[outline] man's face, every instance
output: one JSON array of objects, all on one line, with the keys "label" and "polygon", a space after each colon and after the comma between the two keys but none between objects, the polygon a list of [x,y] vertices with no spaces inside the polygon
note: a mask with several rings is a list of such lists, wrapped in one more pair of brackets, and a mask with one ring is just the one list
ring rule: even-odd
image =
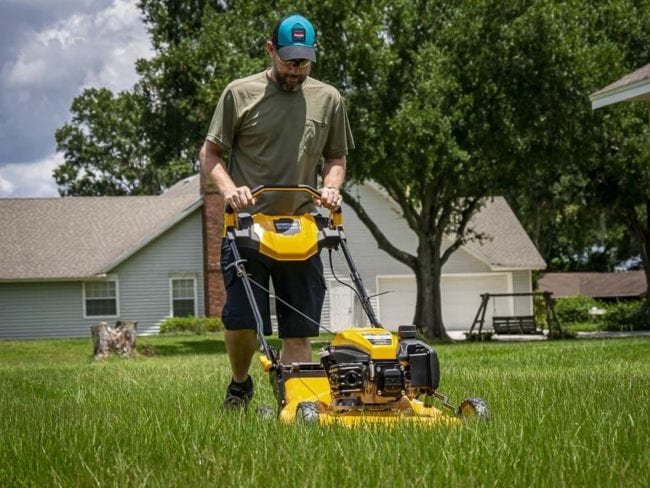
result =
[{"label": "man's face", "polygon": [[276,81],[284,91],[291,92],[299,89],[309,74],[311,69],[311,63],[307,60],[300,59],[283,61],[279,56],[272,45],[269,49],[269,53],[272,59],[272,65],[273,75]]}]

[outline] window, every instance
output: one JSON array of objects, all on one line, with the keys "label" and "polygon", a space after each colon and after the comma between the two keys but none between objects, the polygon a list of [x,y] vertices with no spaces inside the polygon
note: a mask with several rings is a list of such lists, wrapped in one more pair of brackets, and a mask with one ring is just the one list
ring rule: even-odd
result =
[{"label": "window", "polygon": [[118,288],[116,280],[108,280],[104,281],[83,282],[84,300],[84,317],[114,317],[118,315]]},{"label": "window", "polygon": [[171,277],[171,313],[173,317],[191,316],[196,315],[196,278],[193,276],[189,277]]}]

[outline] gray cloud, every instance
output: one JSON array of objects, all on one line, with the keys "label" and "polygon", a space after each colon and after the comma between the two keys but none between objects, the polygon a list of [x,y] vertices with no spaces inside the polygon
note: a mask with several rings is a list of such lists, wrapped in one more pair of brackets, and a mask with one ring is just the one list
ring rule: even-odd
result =
[{"label": "gray cloud", "polygon": [[136,80],[134,63],[137,58],[151,56],[151,51],[146,31],[134,2],[129,0],[63,1],[40,0],[0,1],[0,117],[0,196],[26,196],[28,183],[17,181],[21,173],[14,170],[18,165],[29,164],[32,170],[49,168],[55,159],[54,131],[70,119],[69,110],[73,98],[81,93],[84,88],[104,86],[116,91],[130,88]]}]

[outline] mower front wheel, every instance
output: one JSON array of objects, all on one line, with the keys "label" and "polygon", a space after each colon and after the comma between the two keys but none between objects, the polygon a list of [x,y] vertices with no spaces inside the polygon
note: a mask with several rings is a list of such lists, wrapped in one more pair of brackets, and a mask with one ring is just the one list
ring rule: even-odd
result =
[{"label": "mower front wheel", "polygon": [[302,402],[298,404],[296,411],[296,422],[299,424],[318,424],[319,420],[319,414],[318,403],[314,402]]},{"label": "mower front wheel", "polygon": [[487,403],[483,398],[469,398],[462,401],[457,411],[460,418],[468,418],[489,419],[489,411]]}]

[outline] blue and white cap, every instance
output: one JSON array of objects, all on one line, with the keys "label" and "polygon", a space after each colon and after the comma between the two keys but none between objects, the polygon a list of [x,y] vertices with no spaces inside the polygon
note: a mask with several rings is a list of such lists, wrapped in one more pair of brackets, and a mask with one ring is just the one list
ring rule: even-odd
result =
[{"label": "blue and white cap", "polygon": [[282,60],[301,59],[307,59],[316,62],[316,54],[315,50],[316,38],[316,32],[311,22],[304,17],[298,14],[292,14],[280,20],[274,28],[272,41],[276,49],[279,56]]}]

